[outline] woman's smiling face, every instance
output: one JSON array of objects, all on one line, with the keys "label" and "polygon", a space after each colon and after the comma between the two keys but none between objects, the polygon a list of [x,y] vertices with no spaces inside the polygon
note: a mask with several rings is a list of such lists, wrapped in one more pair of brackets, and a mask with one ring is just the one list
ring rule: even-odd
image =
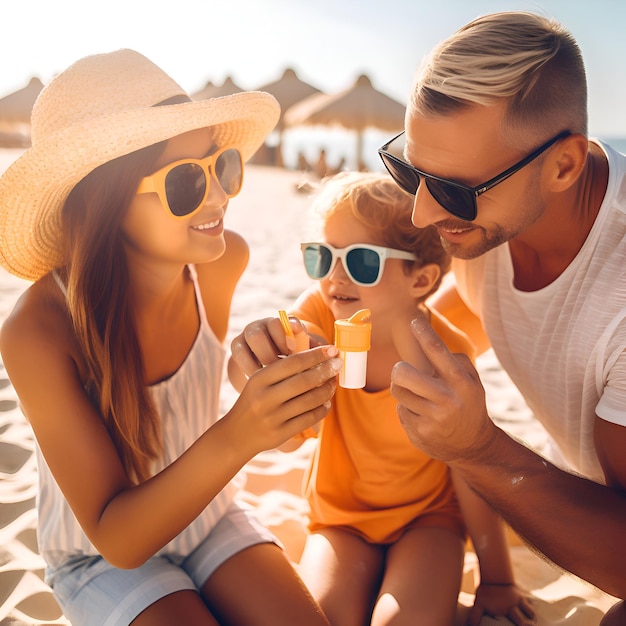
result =
[{"label": "woman's smiling face", "polygon": [[[155,193],[137,194],[131,203],[122,223],[122,230],[127,247],[131,253],[147,255],[159,259],[182,263],[206,263],[220,257],[225,249],[223,218],[228,204],[228,198],[213,174],[210,183],[209,193],[203,208],[187,219],[174,219]],[[200,129],[175,137],[168,141],[166,148],[156,164],[155,171],[167,164],[183,158],[201,158],[218,149],[212,141],[209,129]]]}]

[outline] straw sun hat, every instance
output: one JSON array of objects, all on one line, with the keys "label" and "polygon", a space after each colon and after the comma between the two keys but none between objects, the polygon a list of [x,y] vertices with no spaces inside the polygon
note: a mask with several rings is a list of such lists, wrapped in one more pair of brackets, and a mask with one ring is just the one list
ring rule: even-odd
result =
[{"label": "straw sun hat", "polygon": [[61,246],[61,209],[72,188],[91,171],[108,161],[191,130],[207,127],[214,128],[213,138],[218,145],[233,144],[239,148],[245,161],[259,148],[278,120],[280,107],[272,95],[260,92],[242,92],[220,98],[192,101],[182,88],[156,65],[135,51],[125,49],[114,52],[86,57],[78,61],[56,77],[41,92],[33,108],[31,119],[31,147],[9,167],[0,179],[0,264],[13,274],[29,280],[36,280],[64,262]]}]

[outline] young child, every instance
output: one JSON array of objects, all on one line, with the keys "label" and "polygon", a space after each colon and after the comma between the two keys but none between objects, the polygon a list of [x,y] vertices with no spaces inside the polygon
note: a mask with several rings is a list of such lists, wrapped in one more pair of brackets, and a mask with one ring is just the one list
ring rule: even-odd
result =
[{"label": "young child", "polygon": [[[480,560],[481,580],[468,622],[477,625],[483,614],[508,616],[514,624],[531,624],[533,613],[525,597],[516,588],[503,529],[497,516],[459,480],[456,495],[448,468],[411,445],[398,418],[389,388],[392,367],[401,359],[423,368],[425,360],[409,328],[417,307],[427,312],[433,327],[453,352],[475,353],[468,339],[424,303],[437,289],[450,264],[434,228],[418,230],[411,224],[412,200],[386,174],[342,173],[326,181],[312,208],[319,225],[317,241],[302,244],[304,263],[310,277],[319,281],[301,295],[290,312],[304,323],[314,343],[325,344],[333,342],[335,320],[348,318],[360,309],[370,309],[372,330],[365,389],[337,389],[331,411],[323,421],[304,491],[310,505],[310,531],[298,569],[333,625],[433,624],[438,626],[454,624],[462,572],[466,524]],[[234,358],[247,375],[254,371],[252,355],[244,350],[245,337],[257,335],[252,324],[233,344]],[[249,346],[249,352],[260,351],[258,346]]]},{"label": "young child", "polygon": [[173,80],[143,56],[129,49],[82,59],[56,77],[41,93],[32,113],[32,146],[0,178],[0,257],[6,270],[33,281],[2,328],[0,347],[6,368],[37,439],[40,480],[38,502],[40,551],[47,564],[46,578],[72,625],[245,624],[328,624],[276,541],[237,500],[238,472],[257,452],[274,447],[326,415],[340,364],[336,350],[327,347],[286,358],[251,378],[233,408],[218,421],[218,402],[231,297],[249,256],[244,239],[223,228],[228,201],[241,190],[244,162],[254,153],[278,120],[279,106],[269,94],[252,92],[194,103]]}]

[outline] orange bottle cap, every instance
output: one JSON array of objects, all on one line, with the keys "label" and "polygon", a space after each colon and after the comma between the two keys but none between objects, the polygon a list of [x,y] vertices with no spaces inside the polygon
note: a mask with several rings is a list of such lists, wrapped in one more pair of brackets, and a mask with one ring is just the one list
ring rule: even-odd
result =
[{"label": "orange bottle cap", "polygon": [[371,311],[368,309],[363,309],[358,311],[348,319],[340,319],[335,321],[335,345],[341,351],[352,351],[361,352],[370,350],[371,328],[371,321],[370,323]]}]

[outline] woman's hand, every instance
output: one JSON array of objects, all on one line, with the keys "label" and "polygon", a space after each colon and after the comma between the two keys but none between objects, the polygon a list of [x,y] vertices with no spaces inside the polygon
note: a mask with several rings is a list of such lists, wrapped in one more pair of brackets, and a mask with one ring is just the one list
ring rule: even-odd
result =
[{"label": "woman's hand", "polygon": [[[262,451],[277,447],[295,435],[319,422],[327,413],[336,388],[336,376],[343,365],[336,347],[328,345],[297,353],[279,359],[266,343],[265,351],[260,357],[251,351],[237,350],[238,356],[243,358],[244,365],[243,370],[251,374],[235,404],[223,419],[237,424],[238,445],[245,440],[251,457]],[[263,338],[267,326],[256,326],[252,339],[253,344],[260,334],[259,345],[268,340]]]}]

